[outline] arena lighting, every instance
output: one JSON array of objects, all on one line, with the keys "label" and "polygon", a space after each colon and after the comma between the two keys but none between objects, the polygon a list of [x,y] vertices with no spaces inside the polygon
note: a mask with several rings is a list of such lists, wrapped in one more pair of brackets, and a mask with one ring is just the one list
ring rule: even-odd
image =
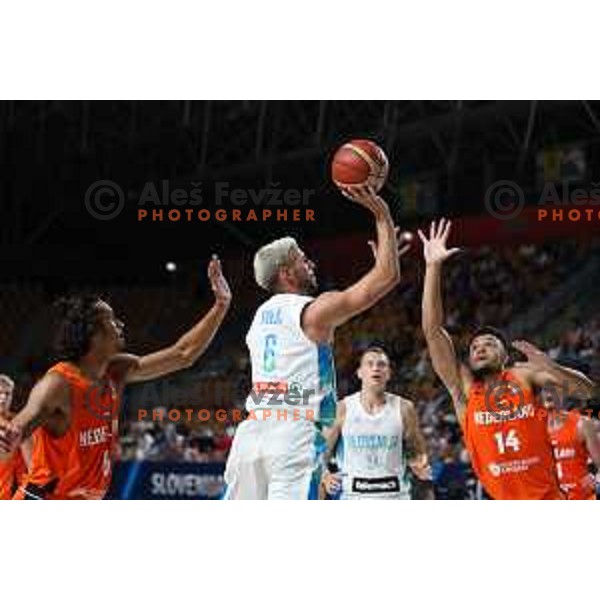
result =
[{"label": "arena lighting", "polygon": [[172,261],[168,261],[165,265],[166,272],[167,271],[171,273],[175,272],[177,269],[177,265],[176,263]]}]

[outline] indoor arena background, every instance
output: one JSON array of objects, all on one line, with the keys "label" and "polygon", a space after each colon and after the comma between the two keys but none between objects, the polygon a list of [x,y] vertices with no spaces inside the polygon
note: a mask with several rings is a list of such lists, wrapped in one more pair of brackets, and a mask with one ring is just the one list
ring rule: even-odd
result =
[{"label": "indoor arena background", "polygon": [[[402,230],[414,232],[435,217],[448,216],[456,222],[451,243],[465,249],[444,268],[446,322],[463,343],[476,325],[491,324],[541,344],[556,360],[599,377],[600,326],[600,198],[600,102],[449,101],[321,102],[0,102],[2,185],[0,235],[0,370],[16,379],[18,403],[51,361],[49,311],[52,300],[68,291],[94,290],[109,300],[125,323],[129,349],[135,353],[156,349],[178,338],[212,302],[205,271],[210,254],[218,253],[234,294],[232,310],[212,346],[193,368],[160,382],[129,387],[122,411],[113,498],[218,498],[223,490],[222,471],[235,427],[231,411],[242,408],[249,389],[249,361],[243,338],[254,310],[264,297],[252,279],[252,253],[262,244],[285,233],[296,237],[316,263],[322,289],[345,286],[368,269],[373,222],[365,211],[345,200],[329,180],[329,160],[339,144],[356,136],[374,139],[385,149],[391,164],[389,182],[382,192]],[[420,331],[421,288],[424,264],[417,237],[410,253],[402,261],[402,283],[379,305],[340,329],[335,341],[339,395],[357,387],[354,371],[359,350],[377,341],[388,350],[395,370],[390,388],[414,400],[426,435],[437,498],[477,498],[479,493],[447,394],[433,374]],[[216,195],[223,188],[250,190],[308,190],[308,208],[314,210],[314,221],[269,220],[168,220],[167,211],[177,207],[172,190],[202,190],[202,210],[232,209],[231,195],[221,202]],[[116,185],[123,195],[122,211],[108,218],[90,209],[88,192],[98,181]],[[163,221],[140,218],[140,201],[150,189],[157,190],[161,204],[145,204],[144,209],[163,208]],[[227,410],[226,420],[185,418],[185,409]],[[248,202],[236,206],[245,216],[260,206]],[[168,418],[171,409],[180,409],[179,420]]]}]

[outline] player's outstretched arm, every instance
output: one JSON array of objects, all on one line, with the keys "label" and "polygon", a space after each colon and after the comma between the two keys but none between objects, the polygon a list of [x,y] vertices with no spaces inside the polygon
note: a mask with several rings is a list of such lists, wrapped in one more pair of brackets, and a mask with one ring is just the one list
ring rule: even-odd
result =
[{"label": "player's outstretched arm", "polygon": [[229,286],[222,272],[219,259],[214,255],[208,267],[208,275],[215,298],[214,305],[200,321],[171,346],[150,354],[139,357],[137,361],[133,362],[125,377],[126,383],[150,380],[192,366],[208,347],[226,316],[231,302],[231,294]]},{"label": "player's outstretched arm", "polygon": [[70,390],[68,382],[58,374],[48,373],[33,387],[26,404],[20,412],[10,421],[4,420],[0,421],[0,455],[9,455],[18,450],[19,446],[39,427],[47,424],[59,413],[65,414],[69,411],[70,395]]},{"label": "player's outstretched arm", "polygon": [[[357,282],[345,290],[323,293],[307,307],[303,315],[303,328],[314,341],[329,341],[335,328],[371,307],[397,285],[400,280],[399,251],[397,244],[395,228],[388,206],[384,200],[376,194],[371,187],[361,186],[345,186],[344,191],[345,195],[369,210],[375,217],[377,240],[377,250],[375,254],[375,263],[371,270]],[[400,254],[408,251],[407,247],[400,250]]]},{"label": "player's outstretched arm", "polygon": [[552,394],[554,398],[560,401],[569,397],[584,401],[589,400],[594,395],[595,383],[580,371],[563,366],[553,360],[542,350],[530,342],[523,340],[516,340],[512,345],[526,357],[528,361],[515,363],[514,368],[523,372],[527,380],[538,389],[544,388]]},{"label": "player's outstretched arm", "polygon": [[418,234],[423,244],[424,255],[426,263],[426,269],[422,302],[422,327],[434,369],[450,393],[459,419],[463,416],[465,406],[461,370],[455,348],[450,336],[444,327],[444,317],[441,286],[441,271],[443,262],[458,252],[458,248],[447,249],[446,245],[451,228],[451,222],[443,219],[439,223],[431,222],[428,239],[420,229]]}]

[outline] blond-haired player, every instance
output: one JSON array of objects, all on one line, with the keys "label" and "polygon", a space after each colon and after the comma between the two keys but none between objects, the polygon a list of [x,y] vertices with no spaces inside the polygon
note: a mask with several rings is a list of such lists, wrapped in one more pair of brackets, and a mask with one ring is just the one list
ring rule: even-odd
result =
[{"label": "blond-haired player", "polygon": [[399,255],[406,249],[398,250],[393,221],[387,204],[369,187],[355,186],[344,190],[346,195],[369,211],[374,217],[377,235],[377,250],[374,265],[363,277],[345,290],[327,292],[317,295],[315,265],[291,237],[279,239],[259,249],[253,262],[256,282],[272,296],[258,308],[246,338],[251,360],[253,389],[245,404],[252,417],[241,424],[236,432],[225,473],[227,499],[317,499],[320,476],[315,470],[326,445],[321,430],[334,422],[336,400],[335,375],[332,347],[333,335],[336,328],[372,306],[396,286],[400,279]]}]

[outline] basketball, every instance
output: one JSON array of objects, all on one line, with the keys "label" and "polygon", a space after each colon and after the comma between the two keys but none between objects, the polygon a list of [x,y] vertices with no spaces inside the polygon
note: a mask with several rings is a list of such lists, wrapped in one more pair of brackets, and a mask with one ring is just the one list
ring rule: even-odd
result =
[{"label": "basketball", "polygon": [[331,175],[333,182],[337,185],[347,185],[368,184],[378,192],[383,186],[387,178],[389,165],[388,160],[383,150],[376,144],[369,140],[359,139],[349,141],[341,146],[334,155],[331,166]]}]

